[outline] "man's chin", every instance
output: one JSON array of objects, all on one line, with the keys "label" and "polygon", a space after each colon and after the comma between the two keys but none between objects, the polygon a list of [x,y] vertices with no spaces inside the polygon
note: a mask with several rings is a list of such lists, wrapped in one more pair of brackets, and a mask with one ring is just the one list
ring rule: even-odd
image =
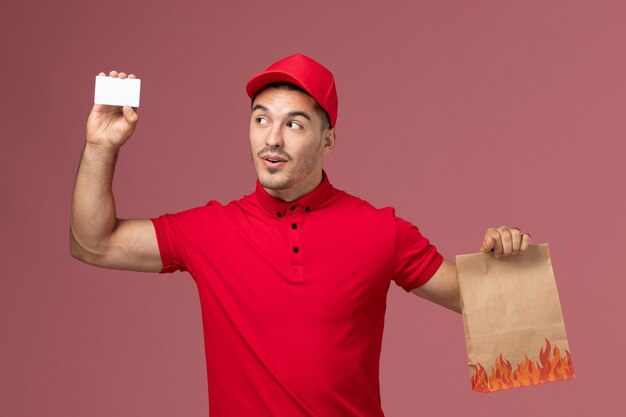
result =
[{"label": "man's chin", "polygon": [[291,185],[290,181],[286,178],[281,175],[274,172],[270,169],[268,172],[262,173],[258,176],[259,181],[262,186],[267,189],[276,190],[283,190],[288,189]]}]

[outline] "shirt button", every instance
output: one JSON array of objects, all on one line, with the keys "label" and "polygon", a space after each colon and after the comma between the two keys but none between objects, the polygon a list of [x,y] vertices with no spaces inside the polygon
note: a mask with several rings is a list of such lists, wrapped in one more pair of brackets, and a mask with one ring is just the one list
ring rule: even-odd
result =
[{"label": "shirt button", "polygon": [[309,206],[308,208],[307,206],[305,209],[305,213],[306,211],[308,213],[310,210]]},{"label": "shirt button", "polygon": [[292,227],[292,229],[296,230],[297,228],[297,224],[293,223],[291,227]]},{"label": "shirt button", "polygon": [[294,247],[293,249],[294,253],[298,253],[299,252],[299,248],[298,247]]},{"label": "shirt button", "polygon": [[279,217],[280,218],[282,214],[280,213],[282,212],[278,212],[276,213],[277,217]]},{"label": "shirt button", "polygon": [[295,210],[296,208],[295,204],[294,206],[293,204],[290,208],[291,211]]}]

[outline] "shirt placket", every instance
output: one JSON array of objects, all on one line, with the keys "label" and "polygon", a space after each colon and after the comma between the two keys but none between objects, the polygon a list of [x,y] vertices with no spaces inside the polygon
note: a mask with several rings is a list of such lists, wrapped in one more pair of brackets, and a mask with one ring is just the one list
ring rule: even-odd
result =
[{"label": "shirt placket", "polygon": [[300,203],[295,203],[288,206],[285,215],[287,223],[291,255],[290,264],[291,274],[292,278],[297,279],[303,277],[304,258],[306,254],[306,249],[303,245],[303,229],[305,218],[305,216],[309,211],[308,207],[303,207]]}]

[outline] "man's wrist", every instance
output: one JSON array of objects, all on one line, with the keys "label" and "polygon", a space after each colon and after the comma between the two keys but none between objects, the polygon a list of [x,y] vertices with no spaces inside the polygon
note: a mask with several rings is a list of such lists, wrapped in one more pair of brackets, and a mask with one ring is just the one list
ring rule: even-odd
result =
[{"label": "man's wrist", "polygon": [[109,145],[101,144],[95,144],[86,140],[85,146],[83,150],[83,160],[92,161],[98,161],[102,162],[109,161],[115,163],[119,151],[119,147],[114,147]]}]

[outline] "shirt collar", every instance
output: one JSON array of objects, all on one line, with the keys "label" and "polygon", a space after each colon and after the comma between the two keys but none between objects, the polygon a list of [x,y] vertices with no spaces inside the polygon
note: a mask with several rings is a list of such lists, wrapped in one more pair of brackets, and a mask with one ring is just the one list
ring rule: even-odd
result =
[{"label": "shirt collar", "polygon": [[321,183],[313,190],[296,200],[291,202],[287,202],[272,196],[265,190],[257,178],[255,194],[263,209],[271,215],[280,217],[285,214],[288,209],[292,206],[301,206],[307,212],[317,209],[330,195],[332,187],[324,170]]}]

